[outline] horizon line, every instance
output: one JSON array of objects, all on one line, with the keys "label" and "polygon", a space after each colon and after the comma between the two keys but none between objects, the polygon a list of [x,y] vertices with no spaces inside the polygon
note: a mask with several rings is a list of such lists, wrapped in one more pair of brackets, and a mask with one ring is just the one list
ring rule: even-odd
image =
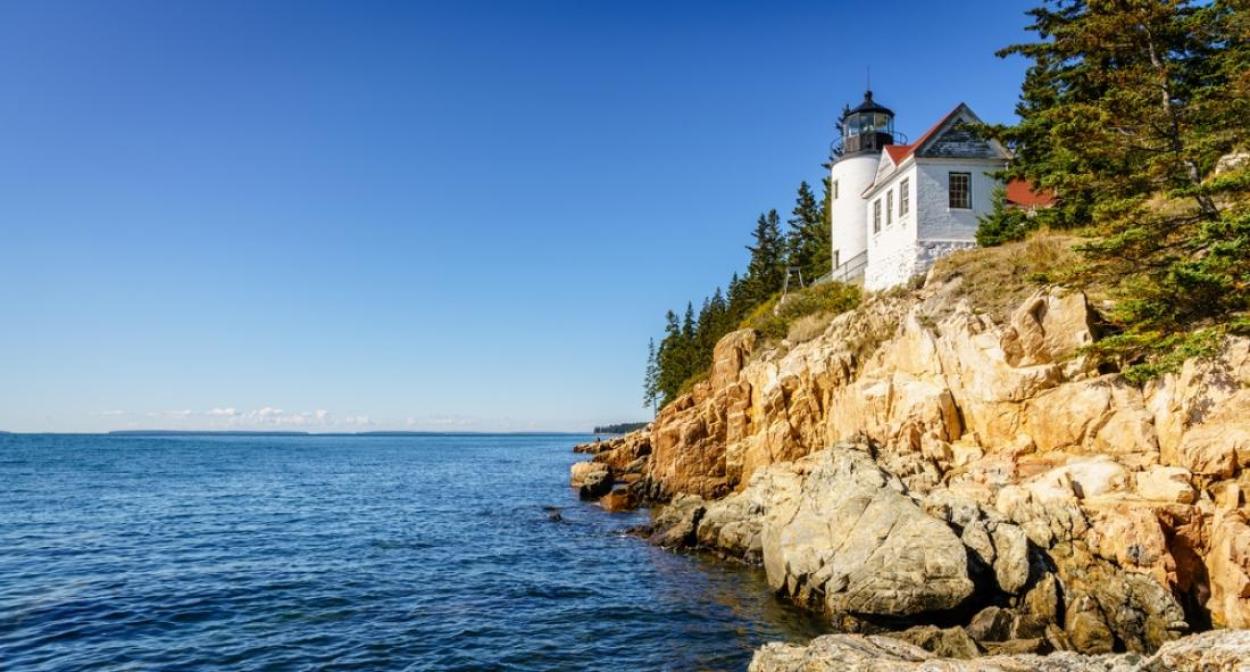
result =
[{"label": "horizon line", "polygon": [[408,436],[433,435],[595,435],[594,431],[542,430],[492,431],[478,430],[376,430],[356,432],[336,431],[318,432],[294,430],[190,430],[158,429],[132,429],[134,430],[85,431],[81,432],[63,431],[14,431],[0,430],[0,435],[21,435],[30,436],[39,435],[88,436],[158,436],[223,435],[246,436]]}]

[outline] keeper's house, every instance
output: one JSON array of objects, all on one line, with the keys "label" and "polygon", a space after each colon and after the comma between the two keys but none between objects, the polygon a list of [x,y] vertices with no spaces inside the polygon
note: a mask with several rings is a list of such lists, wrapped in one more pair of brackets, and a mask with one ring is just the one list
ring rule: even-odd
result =
[{"label": "keeper's house", "polygon": [[[859,106],[845,110],[840,120],[841,152],[831,170],[833,254],[833,280],[862,281],[866,289],[882,289],[905,283],[915,275],[926,272],[936,259],[957,249],[974,247],[979,217],[989,212],[997,183],[994,174],[1004,168],[1011,153],[998,142],[980,137],[974,130],[980,119],[962,102],[913,143],[909,144],[894,131],[894,112],[874,102],[869,90]],[[1048,205],[1048,197],[1034,193],[1025,182],[1008,183],[1005,196],[1010,204],[1030,208]]]}]

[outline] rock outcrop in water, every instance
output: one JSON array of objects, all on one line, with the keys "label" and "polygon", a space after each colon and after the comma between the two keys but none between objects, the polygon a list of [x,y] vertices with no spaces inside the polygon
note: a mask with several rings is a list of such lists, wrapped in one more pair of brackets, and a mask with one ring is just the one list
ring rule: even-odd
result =
[{"label": "rock outcrop in water", "polygon": [[[1045,548],[1032,540],[1024,527],[997,510],[942,486],[919,492],[879,465],[867,445],[840,444],[792,462],[775,463],[756,472],[746,489],[710,503],[695,495],[678,497],[657,520],[655,542],[674,547],[702,547],[764,566],[771,587],[798,604],[829,615],[842,630],[872,632],[901,629],[915,623],[962,624],[962,633],[941,636],[971,643],[969,652],[1077,650],[1088,654],[1117,650],[1150,651],[1190,629],[1181,604],[1164,584],[1094,554],[1076,537]],[[1067,525],[1079,511],[1054,508],[1056,525]],[[930,634],[919,643],[936,647],[951,646]]]},{"label": "rock outcrop in water", "polygon": [[605,509],[616,511],[634,508],[648,499],[644,474],[651,451],[649,434],[642,430],[604,441],[599,440],[574,447],[576,451],[593,455],[592,461],[575,463],[571,468],[570,484],[579,490],[579,496],[584,499],[598,499]]},{"label": "rock outcrop in water", "polygon": [[907,295],[879,296],[835,320],[821,337],[795,346],[761,344],[750,330],[731,333],[717,344],[710,379],[664,408],[650,428],[601,445],[594,459],[612,474],[628,475],[628,502],[670,502],[657,516],[652,540],[667,546],[702,548],[764,566],[773,589],[802,605],[828,614],[843,631],[907,633],[908,640],[936,651],[1014,654],[1070,650],[1084,654],[1154,651],[1183,634],[1209,627],[1250,628],[1250,469],[1250,339],[1230,338],[1216,359],[1188,361],[1180,371],[1139,388],[1081,358],[1079,348],[1093,339],[1093,316],[1082,294],[1051,287],[1033,295],[1001,324],[970,307],[955,281]]},{"label": "rock outcrop in water", "polygon": [[959,537],[942,521],[926,513],[896,477],[876,467],[869,453],[839,446],[793,462],[773,465],[758,472],[746,490],[707,505],[695,536],[708,547],[722,549],[758,546],[772,587],[800,604],[835,615],[904,616],[949,610],[960,606],[974,592],[965,548]]}]

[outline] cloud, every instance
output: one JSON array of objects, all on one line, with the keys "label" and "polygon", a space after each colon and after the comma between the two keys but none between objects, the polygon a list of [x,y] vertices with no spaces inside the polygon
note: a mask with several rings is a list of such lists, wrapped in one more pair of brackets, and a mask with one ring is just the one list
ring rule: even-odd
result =
[{"label": "cloud", "polygon": [[246,412],[237,415],[238,424],[245,424],[304,427],[315,426],[327,426],[334,424],[332,416],[327,410],[319,409],[314,411],[290,412],[280,408],[266,406],[259,409]]},{"label": "cloud", "polygon": [[[361,414],[337,416],[326,409],[318,409],[303,411],[288,411],[281,407],[267,405],[248,410],[232,406],[213,407],[205,410],[180,409],[134,413],[121,410],[109,410],[90,412],[94,416],[115,418],[114,423],[124,422],[126,416],[133,418],[149,418],[147,422],[128,422],[118,426],[132,427],[145,425],[171,429],[231,429],[298,428],[312,431],[337,427],[361,428],[375,426],[375,422],[369,415]],[[411,418],[409,424],[413,424],[417,420]]]}]

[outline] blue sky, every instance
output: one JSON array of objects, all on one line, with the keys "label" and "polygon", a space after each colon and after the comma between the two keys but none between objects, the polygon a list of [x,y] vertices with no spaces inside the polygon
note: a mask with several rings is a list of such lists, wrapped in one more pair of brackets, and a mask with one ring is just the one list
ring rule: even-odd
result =
[{"label": "blue sky", "polygon": [[660,334],[665,310],[699,299],[745,265],[747,236],[757,214],[771,207],[788,213],[799,180],[818,181],[840,108],[861,98],[868,66],[877,99],[896,110],[898,129],[914,137],[961,100],[988,121],[1010,121],[1025,63],[994,58],[995,49],[1025,37],[1027,2],[534,2],[0,2],[0,430],[93,431],[126,428],[581,430],[595,423],[642,419],[640,381],[648,336]]}]

